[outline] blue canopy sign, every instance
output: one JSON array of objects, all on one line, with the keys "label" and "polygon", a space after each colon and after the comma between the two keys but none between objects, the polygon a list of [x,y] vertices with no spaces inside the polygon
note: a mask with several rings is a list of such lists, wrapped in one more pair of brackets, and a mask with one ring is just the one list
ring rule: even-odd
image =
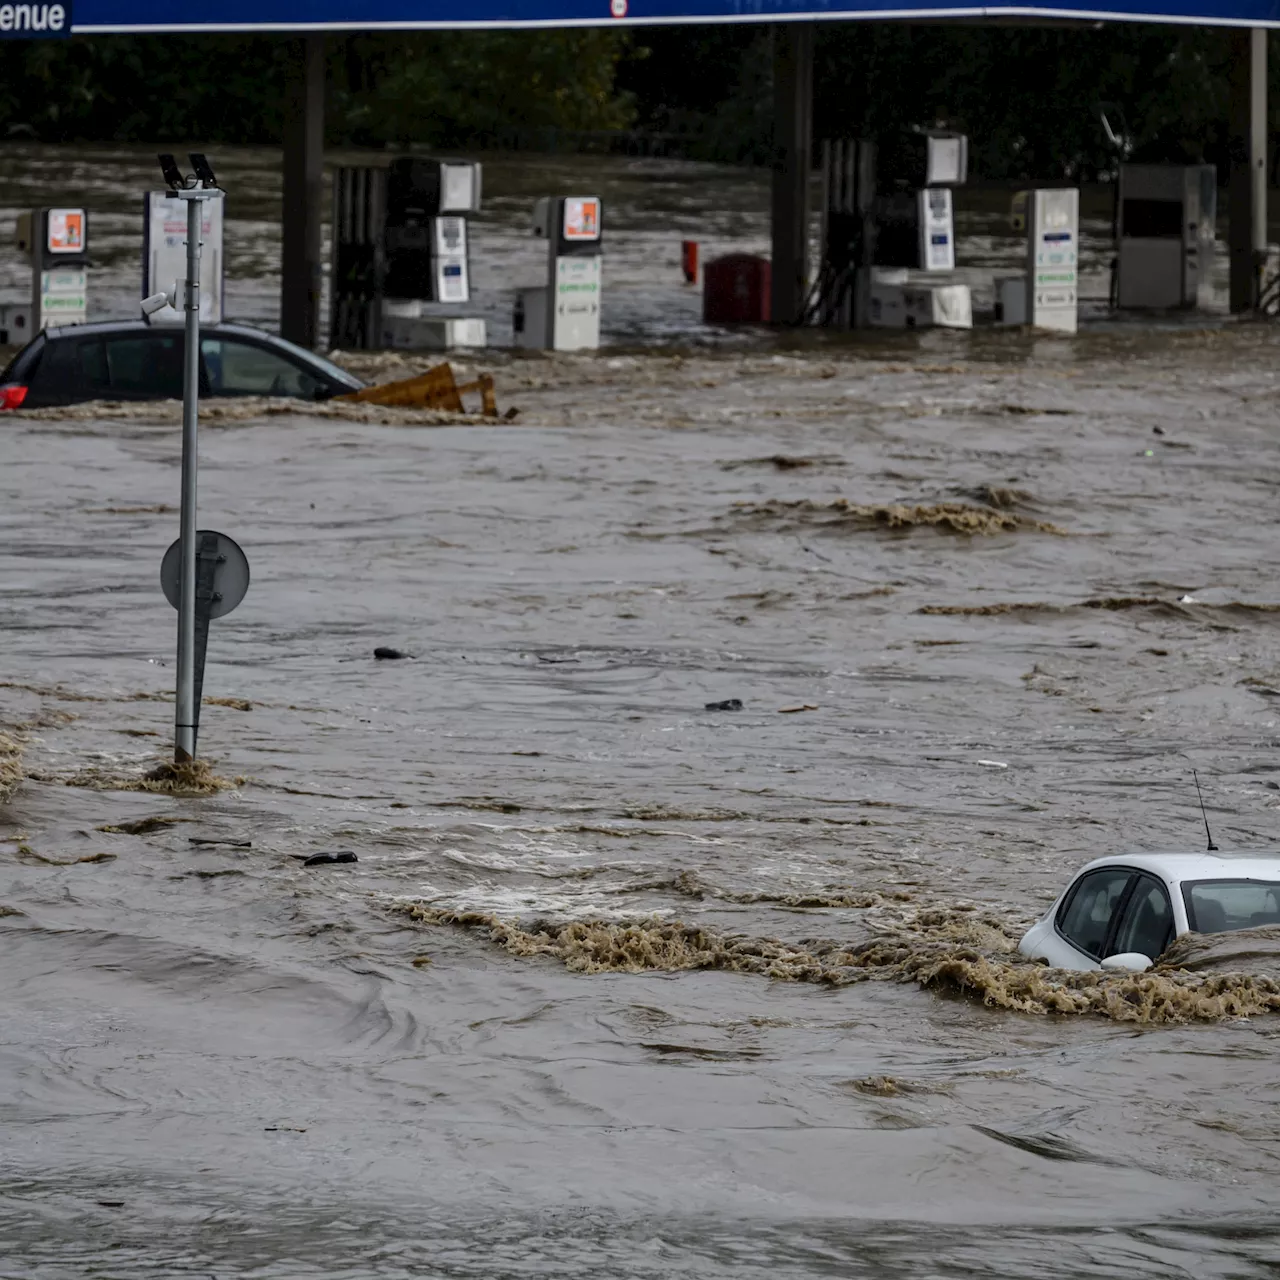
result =
[{"label": "blue canopy sign", "polygon": [[976,6],[971,0],[739,0],[76,0],[73,18],[71,1],[19,3],[0,0],[0,38],[48,38],[74,34],[422,29],[519,28],[609,25],[893,19],[1001,18],[1119,20],[1216,25],[1280,26],[1280,0],[1019,0],[997,0]]},{"label": "blue canopy sign", "polygon": [[72,28],[70,0],[66,0],[62,3],[12,3],[5,0],[0,5],[0,39],[56,38],[70,36]]}]

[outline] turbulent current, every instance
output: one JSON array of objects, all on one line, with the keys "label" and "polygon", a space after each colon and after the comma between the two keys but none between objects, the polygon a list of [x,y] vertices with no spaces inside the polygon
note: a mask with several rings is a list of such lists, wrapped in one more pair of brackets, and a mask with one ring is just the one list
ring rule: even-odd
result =
[{"label": "turbulent current", "polygon": [[[1279,1264],[1280,939],[1272,929],[1178,941],[1150,974],[1071,974],[1020,961],[1015,942],[1084,861],[1111,852],[1202,848],[1193,766],[1221,847],[1270,851],[1280,825],[1280,595],[1274,572],[1279,335],[1256,325],[1150,331],[1103,325],[1075,339],[933,333],[852,341],[677,343],[655,352],[615,344],[593,357],[486,357],[510,422],[255,403],[209,413],[202,433],[201,524],[236,537],[254,568],[245,603],[211,627],[198,769],[164,772],[172,721],[174,615],[158,588],[158,561],[177,529],[178,444],[172,404],[8,416],[0,427],[0,1277],[24,1277],[768,1277],[1268,1277]],[[348,851],[359,860],[304,866],[307,856]]]}]

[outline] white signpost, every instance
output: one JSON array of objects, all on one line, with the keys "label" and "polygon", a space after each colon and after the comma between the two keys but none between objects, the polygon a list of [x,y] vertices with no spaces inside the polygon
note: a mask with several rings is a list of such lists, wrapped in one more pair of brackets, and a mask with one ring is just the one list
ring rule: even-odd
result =
[{"label": "white signpost", "polygon": [[174,203],[186,215],[182,246],[185,267],[171,288],[144,296],[141,306],[144,317],[152,319],[167,308],[181,314],[185,326],[182,429],[180,536],[166,554],[161,567],[162,589],[178,611],[174,760],[179,765],[195,759],[208,622],[236,607],[248,589],[249,565],[240,548],[222,533],[197,530],[198,414],[201,356],[200,337],[202,260],[201,225],[210,225],[201,216],[214,205],[220,207],[224,195],[204,154],[191,154],[194,176],[184,177],[170,153],[158,157]]},{"label": "white signpost", "polygon": [[[170,191],[147,192],[144,199],[143,297],[174,290],[175,281],[185,280],[187,268],[188,201]],[[223,317],[224,260],[223,245],[223,200],[201,201],[200,322],[206,324],[219,324]],[[166,305],[148,317],[151,324],[184,324],[184,311]]]}]

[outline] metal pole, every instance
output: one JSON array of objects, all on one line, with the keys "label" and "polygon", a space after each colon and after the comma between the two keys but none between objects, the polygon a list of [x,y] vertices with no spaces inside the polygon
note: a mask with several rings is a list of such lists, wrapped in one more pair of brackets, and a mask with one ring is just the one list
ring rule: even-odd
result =
[{"label": "metal pole", "polygon": [[286,89],[286,107],[283,137],[282,259],[280,335],[310,350],[318,345],[323,266],[321,253],[323,190],[325,89],[325,37],[314,32],[293,41],[292,62]]},{"label": "metal pole", "polygon": [[203,200],[188,198],[187,273],[185,288],[185,335],[183,401],[180,531],[180,595],[178,615],[177,673],[174,758],[177,764],[194,759],[196,715],[195,696],[195,626],[198,439],[197,435],[200,356],[199,321],[199,288]]},{"label": "metal pole", "polygon": [[772,184],[772,277],[771,320],[778,325],[799,324],[808,286],[808,228],[812,130],[814,50],[814,29],[812,23],[792,22],[773,26],[774,122],[774,164]]},{"label": "metal pole", "polygon": [[1252,214],[1252,248],[1254,257],[1253,302],[1257,303],[1264,277],[1267,257],[1268,233],[1268,28],[1256,27],[1250,31],[1250,147]]},{"label": "metal pole", "polygon": [[1264,27],[1234,30],[1230,36],[1232,47],[1229,140],[1230,165],[1228,225],[1230,264],[1230,310],[1235,313],[1251,310],[1256,304],[1266,255],[1267,235],[1267,32]]}]

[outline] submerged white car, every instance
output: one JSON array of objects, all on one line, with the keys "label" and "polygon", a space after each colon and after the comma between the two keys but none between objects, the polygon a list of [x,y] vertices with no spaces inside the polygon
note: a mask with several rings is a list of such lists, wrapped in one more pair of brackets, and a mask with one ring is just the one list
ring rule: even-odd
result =
[{"label": "submerged white car", "polygon": [[1280,923],[1280,855],[1267,856],[1214,853],[1190,854],[1137,854],[1099,859],[1086,866],[1041,920],[1028,931],[1018,946],[1021,955],[1046,961],[1053,967],[1075,970],[1110,969],[1145,971],[1178,935],[1188,932],[1210,934]]}]

